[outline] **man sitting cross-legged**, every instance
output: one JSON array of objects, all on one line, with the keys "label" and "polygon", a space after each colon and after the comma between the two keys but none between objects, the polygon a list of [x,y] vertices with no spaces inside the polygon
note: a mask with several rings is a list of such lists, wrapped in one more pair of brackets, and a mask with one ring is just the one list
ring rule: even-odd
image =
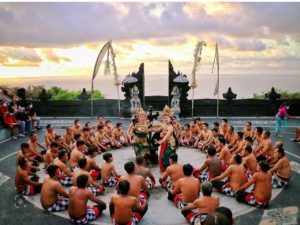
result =
[{"label": "man sitting cross-legged", "polygon": [[43,208],[47,211],[52,212],[56,212],[66,210],[68,207],[68,199],[69,195],[64,189],[62,185],[61,185],[59,181],[61,174],[61,172],[58,166],[54,165],[50,165],[47,169],[47,172],[49,176],[45,178],[44,183],[42,187],[40,198],[40,201]]},{"label": "man sitting cross-legged", "polygon": [[88,171],[90,171],[90,175],[93,179],[94,180],[101,180],[101,169],[97,164],[94,158],[96,157],[98,152],[97,148],[90,146],[88,149],[88,156],[86,157],[88,165]]},{"label": "man sitting cross-legged", "polygon": [[[244,202],[252,206],[263,208],[267,208],[269,204],[271,198],[272,190],[272,177],[270,173],[268,172],[269,168],[269,165],[267,161],[263,160],[259,162],[259,171],[255,173],[251,179],[245,184],[236,190],[237,201],[242,202]],[[254,187],[253,192],[249,193],[244,191],[245,190],[253,184],[254,184]]]},{"label": "man sitting cross-legged", "polygon": [[72,186],[73,185],[72,178],[73,174],[69,169],[66,164],[68,161],[68,155],[66,151],[65,150],[62,150],[58,153],[58,157],[54,159],[53,164],[59,167],[61,171],[61,175],[59,180],[62,185],[66,187]]},{"label": "man sitting cross-legged", "polygon": [[[220,192],[228,196],[233,197],[235,196],[235,190],[243,185],[246,181],[246,173],[245,168],[241,165],[242,159],[243,158],[239,155],[234,155],[231,160],[230,164],[231,164],[223,174],[213,178],[210,180],[212,183],[214,188],[218,189],[219,191]],[[224,181],[222,181],[222,180],[228,176],[228,180]]]},{"label": "man sitting cross-legged", "polygon": [[199,169],[195,171],[194,176],[199,179],[200,179],[200,183],[201,182],[209,181],[212,178],[220,175],[221,173],[221,161],[216,155],[216,150],[214,147],[210,146],[207,151],[207,159]]},{"label": "man sitting cross-legged", "polygon": [[[23,157],[18,159],[18,165],[16,173],[15,182],[16,192],[25,195],[34,195],[40,192],[42,187],[43,183],[39,183],[38,180],[40,178],[33,173],[28,171],[29,162]],[[28,176],[32,176],[31,178]]]},{"label": "man sitting cross-legged", "polygon": [[193,167],[189,164],[185,164],[183,167],[183,172],[185,176],[177,181],[174,189],[169,189],[168,195],[168,199],[174,201],[175,205],[180,209],[197,199],[199,197],[200,189],[200,180],[191,175],[193,175]]},{"label": "man sitting cross-legged", "polygon": [[252,147],[248,145],[246,145],[243,149],[242,153],[243,159],[242,164],[246,169],[247,178],[250,179],[251,179],[254,173],[257,172],[257,160],[255,156],[252,151]]},{"label": "man sitting cross-legged", "polygon": [[78,185],[76,183],[77,177],[83,174],[87,175],[89,178],[87,188],[90,191],[96,196],[104,193],[105,188],[101,185],[96,183],[95,182],[89,174],[87,160],[86,158],[81,158],[80,160],[79,158],[78,164],[79,168],[75,170],[72,181],[74,186]]},{"label": "man sitting cross-legged", "polygon": [[125,162],[124,168],[127,173],[127,175],[124,175],[120,177],[119,182],[125,180],[127,180],[130,184],[130,189],[128,195],[131,196],[136,197],[141,203],[142,204],[147,201],[150,195],[148,187],[145,181],[144,177],[143,177],[139,175],[135,174],[135,166],[133,162],[127,162],[126,164]]},{"label": "man sitting cross-legged", "polygon": [[[176,183],[179,179],[184,177],[183,170],[183,166],[177,162],[178,160],[178,155],[175,153],[171,153],[169,159],[170,165],[162,175],[159,181],[161,184],[161,186],[167,190],[168,190],[175,187]],[[167,178],[169,177],[170,179]]]},{"label": "man sitting cross-legged", "polygon": [[276,159],[277,158],[278,159],[277,163],[269,170],[273,175],[272,180],[272,184],[273,188],[282,188],[288,185],[291,175],[291,168],[290,163],[288,159],[285,155],[284,149],[281,147],[280,147],[276,149],[274,153]]},{"label": "man sitting cross-legged", "polygon": [[139,175],[143,176],[147,184],[149,190],[154,188],[155,184],[155,179],[151,172],[150,168],[147,168],[146,166],[146,162],[145,158],[141,155],[136,157],[136,167],[135,172],[138,176]]},{"label": "man sitting cross-legged", "polygon": [[[103,201],[99,199],[92,193],[86,189],[87,186],[89,181],[89,177],[87,175],[83,174],[78,176],[76,180],[77,186],[78,187],[71,187],[69,193],[69,202],[68,213],[70,218],[73,223],[78,224],[86,224],[94,220],[100,216],[102,212],[102,211],[106,209],[106,205]],[[97,204],[98,205],[91,206],[93,207],[87,205],[88,200],[89,200]]]},{"label": "man sitting cross-legged", "polygon": [[[209,182],[204,182],[203,184],[202,182],[202,187],[203,197],[195,200],[194,202],[182,208],[182,213],[183,215],[191,225],[202,224],[205,220],[206,216],[210,213],[213,213],[216,208],[219,207],[220,201],[218,197],[212,196],[211,197],[212,191],[212,184]],[[191,210],[198,208],[199,212],[198,213]]]},{"label": "man sitting cross-legged", "polygon": [[86,146],[84,141],[80,140],[79,139],[76,143],[76,148],[73,149],[70,155],[70,166],[71,170],[73,170],[78,167],[78,160],[85,157],[84,153],[86,149]]},{"label": "man sitting cross-legged", "polygon": [[114,187],[117,183],[121,175],[119,175],[116,171],[114,165],[111,163],[113,162],[113,158],[111,153],[104,153],[103,156],[104,161],[105,161],[101,166],[101,176],[103,185],[109,187]]},{"label": "man sitting cross-legged", "polygon": [[148,206],[146,202],[145,201],[142,205],[140,202],[136,197],[131,196],[128,194],[130,189],[130,184],[127,180],[123,180],[118,183],[118,188],[119,194],[117,195],[112,196],[109,208],[110,208],[110,214],[113,220],[113,224],[116,225],[135,225],[139,223],[146,212],[148,208]]}]

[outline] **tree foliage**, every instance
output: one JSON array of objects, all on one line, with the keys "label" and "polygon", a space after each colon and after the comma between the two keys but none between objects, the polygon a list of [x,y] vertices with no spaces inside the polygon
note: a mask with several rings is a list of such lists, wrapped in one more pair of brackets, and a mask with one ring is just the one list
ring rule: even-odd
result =
[{"label": "tree foliage", "polygon": [[[281,95],[280,99],[300,99],[300,92],[288,92],[287,90],[275,89],[276,92]],[[267,92],[261,92],[260,94],[254,93],[253,96],[254,99],[268,99],[267,94],[269,93]]]}]

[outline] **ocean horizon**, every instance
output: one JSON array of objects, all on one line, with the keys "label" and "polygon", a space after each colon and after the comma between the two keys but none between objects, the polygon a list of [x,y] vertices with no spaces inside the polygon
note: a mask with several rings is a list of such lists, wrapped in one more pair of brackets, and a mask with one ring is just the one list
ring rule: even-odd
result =
[{"label": "ocean horizon", "polygon": [[[224,75],[220,75],[220,99],[223,98],[222,94],[226,92],[230,86],[233,92],[237,94],[237,99],[241,99],[252,98],[254,93],[260,94],[262,92],[269,92],[273,86],[276,89],[286,90],[292,92],[300,92],[300,75],[284,75],[274,74],[270,75],[262,74],[226,74]],[[84,88],[91,90],[91,76],[78,76],[64,77],[60,76],[54,77],[37,77],[15,78],[0,78],[0,85],[7,85],[11,87],[19,86],[20,87],[37,86],[42,85],[48,88],[55,86],[70,90],[81,90]],[[167,96],[168,92],[168,75],[145,75],[145,96],[154,96],[158,95]],[[214,99],[218,97],[213,95],[217,79],[216,75],[197,75],[197,83],[198,85],[194,92],[195,99],[206,99],[204,98]],[[94,82],[94,88],[102,91],[106,99],[117,99],[117,90],[113,83],[113,76],[108,77],[97,76]],[[120,98],[124,99],[124,92],[123,94],[119,88],[120,94]],[[189,92],[189,99],[192,99],[192,88]],[[125,79],[122,76],[120,80]],[[190,81],[191,77],[187,77]]]}]

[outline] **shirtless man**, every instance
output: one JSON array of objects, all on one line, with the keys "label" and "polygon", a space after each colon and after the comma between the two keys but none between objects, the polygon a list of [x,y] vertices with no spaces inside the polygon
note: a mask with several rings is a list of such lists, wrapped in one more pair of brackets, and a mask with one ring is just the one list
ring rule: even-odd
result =
[{"label": "shirtless man", "polygon": [[98,119],[97,123],[95,127],[96,127],[97,130],[99,126],[105,126],[105,121],[103,116],[98,116],[97,119]]},{"label": "shirtless man", "polygon": [[220,133],[224,135],[224,137],[227,133],[229,127],[228,122],[229,121],[225,118],[223,118],[222,121],[220,129]]},{"label": "shirtless man", "polygon": [[81,158],[80,160],[79,158],[78,164],[79,168],[75,170],[75,171],[73,174],[73,179],[72,177],[73,184],[74,186],[78,186],[77,185],[76,181],[79,176],[83,174],[83,175],[87,175],[89,177],[88,182],[87,189],[93,193],[96,196],[104,193],[105,189],[103,186],[96,183],[95,182],[89,174],[87,160],[86,158]]},{"label": "shirtless man", "polygon": [[[159,178],[159,183],[160,181],[162,187],[166,189],[168,192],[170,188],[174,189],[176,184],[176,183],[179,179],[184,177],[183,171],[183,167],[182,165],[178,163],[178,155],[174,152],[175,153],[171,153],[169,159],[170,165],[163,174],[162,173],[160,180]],[[170,179],[167,178],[169,177]]]},{"label": "shirtless man", "polygon": [[209,127],[208,123],[203,123],[202,127],[201,136],[203,137],[203,141],[198,142],[198,146],[197,146],[200,150],[204,150],[207,149],[208,145],[212,142],[213,138],[212,132],[207,128]]},{"label": "shirtless man", "polygon": [[[68,213],[70,218],[73,223],[78,224],[85,224],[90,222],[94,220],[100,216],[102,212],[102,211],[106,209],[106,204],[95,196],[95,195],[86,189],[86,188],[88,184],[89,178],[87,175],[81,174],[83,175],[78,176],[77,181],[76,179],[77,187],[71,187],[69,193],[69,202]],[[97,204],[98,205],[91,206],[93,207],[86,205],[89,200]]]},{"label": "shirtless man", "polygon": [[102,151],[107,151],[111,146],[110,140],[108,136],[106,135],[104,130],[104,126],[100,125],[97,127],[97,131],[95,135],[95,141],[99,148],[100,146],[101,150]]},{"label": "shirtless man", "polygon": [[71,147],[72,145],[75,141],[73,131],[71,127],[67,127],[69,128],[66,128],[66,132],[63,135],[63,141],[64,145],[68,146],[71,150],[72,149]]},{"label": "shirtless man", "polygon": [[182,131],[180,122],[177,120],[176,116],[173,116],[172,118],[172,122],[174,130],[174,133],[177,140],[180,138],[181,134]]},{"label": "shirtless man", "polygon": [[103,160],[105,161],[101,166],[101,173],[102,181],[104,186],[111,187],[115,186],[118,182],[118,181],[121,176],[117,173],[113,164],[112,165],[113,159],[112,154],[110,153],[104,153],[103,156]]},{"label": "shirtless man", "polygon": [[85,141],[86,144],[89,148],[89,146],[93,146],[97,148],[98,149],[96,142],[92,139],[90,132],[90,128],[86,127],[85,126],[82,130],[83,133],[82,140]]},{"label": "shirtless man", "polygon": [[[28,171],[28,161],[26,160],[27,159],[23,157],[18,159],[18,166],[16,172],[15,182],[16,192],[27,196],[34,195],[40,192],[43,184],[38,182],[38,176]],[[32,178],[28,177],[30,176],[34,176]]]},{"label": "shirtless man", "polygon": [[237,137],[234,131],[234,127],[233,126],[229,126],[227,130],[227,132],[225,136],[225,139],[229,146],[230,145],[231,147],[234,146],[237,140]]},{"label": "shirtless man", "polygon": [[53,129],[51,125],[52,124],[48,124],[46,127],[47,130],[44,136],[47,149],[48,148],[49,148],[52,142],[55,141],[56,132]]},{"label": "shirtless man", "polygon": [[117,148],[121,148],[123,146],[128,146],[127,136],[124,130],[122,123],[117,123],[115,128],[112,133],[112,139],[113,139],[115,143]]},{"label": "shirtless man", "polygon": [[268,171],[272,174],[273,174],[272,180],[272,184],[273,188],[282,188],[288,185],[291,175],[291,168],[290,163],[288,159],[285,155],[284,149],[282,147],[275,149],[275,158],[279,159],[278,160],[276,164]]},{"label": "shirtless man", "polygon": [[168,195],[168,199],[172,201],[174,201],[176,207],[180,209],[192,202],[198,198],[200,193],[200,184],[199,179],[198,179],[193,176],[192,177],[193,171],[193,167],[189,164],[185,164],[184,166],[183,164],[183,169],[184,177],[179,179],[176,183],[175,188],[173,189],[169,189]]},{"label": "shirtless man", "polygon": [[227,169],[228,165],[229,166],[232,155],[231,155],[230,151],[227,146],[226,143],[225,139],[220,137],[218,140],[219,140],[219,144],[218,142],[219,147],[221,150],[218,157],[219,157],[222,162],[221,168],[223,172],[224,171]]},{"label": "shirtless man", "polygon": [[[191,225],[202,224],[203,224],[207,215],[214,212],[217,207],[219,207],[220,202],[219,198],[215,196],[211,196],[212,192],[212,184],[209,182],[206,182],[202,183],[202,189],[203,197],[195,200],[194,202],[182,208],[182,211],[181,211],[183,215]],[[191,210],[198,208],[199,212],[200,213],[197,213]]]},{"label": "shirtless man", "polygon": [[270,138],[270,132],[269,130],[265,130],[263,133],[263,137],[262,144],[259,148],[254,151],[256,152],[254,152],[258,161],[258,162],[262,160],[268,160],[272,158],[273,152],[272,140]]},{"label": "shirtless man", "polygon": [[253,140],[255,140],[255,148],[253,149],[259,148],[261,144],[263,139],[263,134],[262,136],[263,130],[263,128],[261,127],[256,127],[255,132],[255,134]]},{"label": "shirtless man", "polygon": [[71,148],[67,145],[64,144],[64,141],[62,137],[60,136],[62,135],[56,135],[55,138],[55,142],[57,142],[59,146],[59,150],[65,150],[69,153],[71,152]]},{"label": "shirtless man", "polygon": [[130,188],[128,194],[130,196],[137,197],[135,198],[139,199],[140,203],[143,204],[147,201],[150,195],[148,187],[143,176],[142,176],[135,174],[135,166],[133,162],[127,162],[126,164],[125,162],[124,168],[127,173],[127,175],[124,175],[120,177],[119,182],[126,180],[130,183]]},{"label": "shirtless man", "polygon": [[198,126],[197,127],[194,120],[190,122],[191,137],[190,135],[188,142],[189,140],[189,146],[194,146],[195,143],[196,145],[196,140],[198,136],[201,132]]},{"label": "shirtless man", "polygon": [[210,146],[207,151],[207,158],[205,162],[203,164],[194,174],[195,177],[199,179],[201,183],[208,181],[212,178],[220,175],[221,173],[221,161],[216,155],[216,150],[214,147]]},{"label": "shirtless man", "polygon": [[255,155],[253,154],[251,146],[247,145],[243,148],[243,150],[242,154],[243,158],[242,165],[247,169],[246,172],[247,176],[249,180],[252,178],[253,174],[257,172],[257,161]]},{"label": "shirtless man", "polygon": [[[33,159],[39,161],[37,162],[41,162],[43,161],[43,157],[42,154],[45,154],[47,150],[47,148],[42,145],[38,142],[37,134],[35,133],[31,133],[30,136],[30,140],[28,141],[29,147],[30,153],[29,151],[28,157],[33,158]],[[37,149],[37,145],[38,146],[44,150],[41,152],[40,153]]]},{"label": "shirtless man", "polygon": [[45,178],[44,183],[42,187],[40,198],[40,200],[41,204],[44,209],[45,210],[49,212],[56,212],[66,210],[68,207],[68,200],[69,194],[65,191],[63,187],[60,183],[59,180],[60,180],[61,172],[58,166],[54,165],[50,165],[47,169],[47,172],[49,176]]},{"label": "shirtless man", "polygon": [[58,155],[58,149],[59,145],[55,142],[51,142],[50,147],[47,151],[44,157],[44,164],[46,169],[50,164],[52,164],[54,160]]},{"label": "shirtless man", "polygon": [[22,143],[20,147],[22,147],[21,148],[17,155],[16,160],[16,166],[18,166],[19,161],[21,158],[25,158],[28,162],[27,168],[30,172],[35,173],[40,170],[38,166],[38,161],[35,160],[29,157],[30,151],[29,144],[27,143]]},{"label": "shirtless man", "polygon": [[275,164],[276,164],[279,159],[280,158],[278,158],[274,155],[276,154],[275,151],[279,148],[283,148],[283,142],[281,141],[276,141],[274,145],[273,151],[273,155],[271,159],[269,161],[270,166],[273,167],[274,165]]},{"label": "shirtless man", "polygon": [[91,138],[94,138],[95,137],[95,133],[92,125],[91,122],[86,122],[85,124],[85,128],[88,128],[89,130],[89,134]]},{"label": "shirtless man", "polygon": [[[269,165],[267,161],[260,161],[259,164],[258,172],[254,174],[252,178],[245,184],[236,190],[237,201],[246,203],[252,206],[263,208],[268,208],[271,197],[272,191],[272,177],[270,173],[268,173],[269,167]],[[244,191],[245,190],[253,184],[254,184],[254,187],[253,192],[249,193]]]},{"label": "shirtless man", "polygon": [[220,134],[221,132],[222,134],[221,129],[218,122],[214,122],[213,124],[213,128],[216,128],[217,129],[217,133]]},{"label": "shirtless man", "polygon": [[243,137],[244,136],[243,132],[239,131],[238,133],[237,131],[237,140],[234,146],[233,145],[231,149],[230,150],[230,151],[233,155],[238,154],[242,151],[245,144]]},{"label": "shirtless man", "polygon": [[94,158],[96,157],[98,152],[97,148],[93,147],[89,147],[88,152],[88,154],[86,158],[87,159],[88,167],[88,171],[90,171],[89,175],[91,176],[94,181],[99,180],[101,180],[101,169],[97,164]]},{"label": "shirtless man", "polygon": [[79,159],[84,157],[84,153],[83,153],[85,150],[86,149],[85,142],[81,140],[80,140],[78,141],[77,141],[76,145],[77,147],[71,152],[70,159],[70,166],[71,170],[73,170],[77,167],[78,161]]},{"label": "shirtless man", "polygon": [[110,209],[110,214],[115,225],[121,225],[128,224],[135,225],[139,223],[146,212],[148,208],[148,206],[146,202],[145,201],[142,205],[136,197],[130,196],[128,195],[130,188],[130,183],[126,180],[124,180],[118,183],[118,190],[120,194],[112,196],[109,207]]},{"label": "shirtless man", "polygon": [[146,161],[144,157],[140,155],[136,157],[136,165],[135,172],[138,176],[139,175],[143,176],[147,184],[149,190],[153,189],[155,185],[155,179],[153,175],[152,174],[150,169],[146,167]]},{"label": "shirtless man", "polygon": [[189,146],[189,140],[191,136],[190,124],[185,124],[183,130],[179,139],[179,144],[182,146]]},{"label": "shirtless man", "polygon": [[73,174],[69,169],[66,164],[68,161],[68,155],[66,151],[65,150],[61,150],[58,154],[58,157],[54,159],[53,164],[54,165],[58,166],[61,172],[61,176],[59,177],[59,181],[63,186],[68,187],[73,185],[72,179],[73,175]]},{"label": "shirtless man", "polygon": [[72,126],[73,134],[73,135],[77,134],[81,134],[82,130],[81,123],[80,125],[80,121],[81,120],[77,119],[75,120],[74,121],[74,125]]},{"label": "shirtless man", "polygon": [[[242,158],[241,156],[237,154],[232,157],[230,163],[231,164],[226,170],[223,174],[213,178],[210,180],[212,183],[214,188],[218,189],[218,191],[226,195],[227,196],[234,197],[236,189],[242,186],[246,181],[246,176],[245,169],[242,165],[241,167]],[[226,181],[221,181],[225,178],[226,178],[230,179]]]},{"label": "shirtless man", "polygon": [[253,129],[252,128],[252,124],[249,120],[247,123],[246,121],[243,131],[243,133],[245,137],[247,136],[251,136],[249,137],[254,138],[255,133]]},{"label": "shirtless man", "polygon": [[114,129],[111,124],[111,121],[109,120],[108,119],[105,123],[105,125],[104,130],[107,135],[111,140],[112,137],[112,133]]}]

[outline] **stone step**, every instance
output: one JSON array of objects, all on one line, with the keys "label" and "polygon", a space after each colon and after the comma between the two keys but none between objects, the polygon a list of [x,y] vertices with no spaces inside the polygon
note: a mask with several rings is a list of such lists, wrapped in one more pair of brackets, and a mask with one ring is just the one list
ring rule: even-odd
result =
[{"label": "stone step", "polygon": [[1,142],[10,138],[10,132],[8,128],[3,128],[5,127],[0,126],[0,142]]}]

